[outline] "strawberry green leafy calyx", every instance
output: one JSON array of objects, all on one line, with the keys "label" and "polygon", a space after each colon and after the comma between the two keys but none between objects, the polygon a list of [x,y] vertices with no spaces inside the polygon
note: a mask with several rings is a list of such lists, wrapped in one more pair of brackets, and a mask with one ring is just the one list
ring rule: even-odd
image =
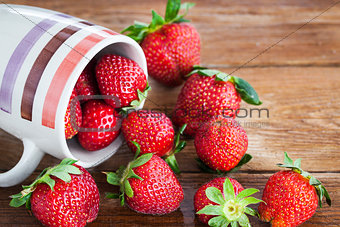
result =
[{"label": "strawberry green leafy calyx", "polygon": [[201,159],[197,158],[195,159],[198,166],[203,172],[216,174],[221,175],[226,175],[226,174],[238,172],[241,167],[251,161],[253,157],[252,156],[252,155],[246,153],[242,158],[238,164],[235,167],[228,171],[221,171],[218,169],[215,170],[211,168],[202,161]]},{"label": "strawberry green leafy calyx", "polygon": [[319,207],[322,207],[322,200],[324,196],[328,205],[331,206],[331,199],[329,194],[325,187],[323,186],[321,182],[309,173],[308,172],[301,169],[301,159],[297,159],[294,163],[293,161],[288,155],[286,151],[285,153],[284,164],[276,164],[280,167],[291,168],[294,172],[301,174],[301,175],[309,180],[309,184],[315,187],[318,196],[319,202]]},{"label": "strawberry green leafy calyx", "polygon": [[175,173],[179,175],[180,171],[177,161],[175,157],[175,154],[179,153],[182,149],[183,150],[186,145],[186,141],[182,141],[181,142],[180,137],[183,133],[187,125],[185,123],[179,130],[175,138],[175,142],[173,151],[168,155],[164,159],[166,162]]},{"label": "strawberry green leafy calyx", "polygon": [[229,178],[226,179],[223,185],[223,195],[220,190],[215,187],[208,187],[205,191],[207,198],[218,205],[208,205],[203,208],[197,212],[197,214],[212,215],[216,216],[212,218],[208,221],[209,226],[219,227],[231,225],[232,226],[250,226],[249,220],[246,214],[254,216],[257,215],[257,212],[251,208],[247,207],[248,205],[263,202],[263,201],[256,198],[250,196],[258,192],[259,190],[252,188],[245,189],[240,192],[235,197],[235,191],[233,186]]},{"label": "strawberry green leafy calyx", "polygon": [[19,207],[25,204],[28,209],[30,209],[30,199],[33,193],[39,184],[47,184],[53,192],[56,181],[50,177],[53,176],[65,182],[70,182],[71,178],[70,174],[79,175],[83,174],[81,170],[72,164],[78,161],[71,159],[67,158],[62,160],[60,164],[56,166],[47,168],[42,171],[42,172],[33,183],[27,186],[23,186],[22,185],[23,189],[20,193],[10,196],[12,199],[9,206],[15,207]]},{"label": "strawberry green leafy calyx", "polygon": [[140,106],[143,101],[147,99],[148,92],[152,89],[151,88],[148,84],[148,80],[145,88],[143,92],[138,89],[137,90],[138,99],[132,101],[129,106],[125,107],[122,108],[121,114],[126,114],[131,110],[135,110]]},{"label": "strawberry green leafy calyx", "polygon": [[70,159],[64,159],[59,165],[45,169],[31,185],[27,186],[23,186],[24,189],[21,193],[11,196],[12,198],[10,205],[16,207],[20,206],[26,203],[26,206],[39,221],[45,226],[55,227],[60,226],[84,226],[88,223],[96,219],[99,209],[99,192],[96,184],[92,176],[82,167],[74,163],[77,161]]},{"label": "strawberry green leafy calyx", "polygon": [[144,180],[140,176],[136,175],[132,168],[135,168],[141,166],[148,162],[152,157],[153,155],[152,153],[148,153],[144,154],[139,157],[138,157],[140,153],[140,147],[138,143],[134,142],[132,142],[137,148],[137,150],[134,157],[134,160],[130,162],[127,166],[128,167],[121,166],[115,173],[113,172],[105,172],[103,173],[107,175],[107,182],[112,185],[119,186],[120,186],[120,194],[114,193],[107,193],[107,198],[110,198],[115,199],[119,198],[122,206],[125,204],[125,197],[123,196],[127,195],[131,199],[134,195],[134,193],[129,181],[130,178],[135,178],[140,180]]},{"label": "strawberry green leafy calyx", "polygon": [[[149,25],[141,22],[135,21],[135,24],[128,27],[120,33],[126,33],[126,35],[130,37],[136,41],[140,43],[147,35],[154,32],[159,29],[163,26],[167,24],[184,22],[188,22],[190,21],[183,18],[187,15],[189,9],[195,5],[194,3],[183,3],[182,5],[180,0],[168,0],[166,9],[165,18],[162,17],[154,11],[152,9],[152,20]],[[184,14],[179,15],[180,8],[185,10]]]},{"label": "strawberry green leafy calyx", "polygon": [[260,100],[258,95],[254,88],[246,81],[244,79],[234,76],[232,76],[218,70],[211,69],[207,69],[207,68],[195,65],[194,67],[193,65],[193,71],[189,73],[189,74],[185,76],[188,77],[196,73],[202,76],[206,76],[211,77],[215,76],[215,80],[218,81],[224,82],[228,82],[228,81],[234,84],[236,90],[240,95],[242,100],[243,100],[249,104],[256,105],[261,105],[262,103]]}]

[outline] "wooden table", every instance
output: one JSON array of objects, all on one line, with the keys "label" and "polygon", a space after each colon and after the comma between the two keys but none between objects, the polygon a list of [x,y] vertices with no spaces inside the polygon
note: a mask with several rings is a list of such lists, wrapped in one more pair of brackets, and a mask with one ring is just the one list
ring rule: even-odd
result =
[{"label": "wooden table", "polygon": [[[247,187],[256,187],[262,191],[256,196],[261,197],[267,178],[279,169],[275,164],[283,160],[283,152],[287,151],[294,160],[301,156],[303,168],[318,177],[328,189],[333,200],[333,206],[319,209],[313,217],[301,226],[340,226],[340,218],[340,67],[340,3],[297,31],[296,30],[311,19],[317,16],[333,4],[335,0],[284,0],[276,1],[266,0],[222,1],[196,0],[197,6],[192,9],[188,16],[201,34],[202,46],[202,64],[229,73],[294,31],[291,35],[234,73],[250,82],[257,90],[263,102],[262,108],[269,109],[269,118],[264,113],[261,117],[255,116],[239,119],[248,133],[249,141],[248,152],[255,158],[238,173],[230,175]],[[203,173],[199,170],[194,160],[196,156],[193,141],[189,140],[188,145],[182,153],[178,154],[179,163],[183,173],[178,177],[184,189],[185,197],[180,209],[169,215],[156,217],[138,214],[125,207],[120,207],[118,201],[106,199],[104,194],[115,189],[105,182],[105,178],[101,171],[116,170],[118,166],[129,161],[133,157],[125,145],[108,161],[97,167],[90,170],[98,185],[101,195],[101,199],[99,216],[90,226],[202,226],[195,217],[193,209],[193,196],[198,187],[215,176]],[[144,0],[146,1],[118,0],[49,1],[43,0],[33,1],[13,0],[5,3],[27,4],[64,12],[119,31],[136,20],[149,22],[151,8],[159,12],[164,12],[166,1]],[[9,200],[8,196],[19,191],[21,186],[0,189],[0,226],[38,226],[39,222],[28,214],[25,208],[12,208],[8,206]],[[168,89],[150,80],[152,90],[144,107],[161,109],[170,114],[175,104],[180,88]],[[22,148],[21,142],[0,130],[0,171],[8,170],[19,160]],[[31,182],[43,168],[56,164],[60,161],[50,156],[45,156],[37,170],[24,184]],[[253,218],[251,222],[253,226],[270,226]],[[248,109],[252,107],[242,103],[243,108]]]}]

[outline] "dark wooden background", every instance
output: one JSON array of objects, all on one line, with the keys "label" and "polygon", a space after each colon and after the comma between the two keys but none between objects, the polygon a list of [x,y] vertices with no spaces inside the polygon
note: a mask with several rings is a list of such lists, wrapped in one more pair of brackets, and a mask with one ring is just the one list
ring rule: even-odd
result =
[{"label": "dark wooden background", "polygon": [[[264,186],[269,176],[278,170],[275,164],[283,160],[283,152],[287,151],[293,159],[302,158],[302,166],[321,180],[328,189],[333,200],[333,206],[318,209],[315,215],[302,226],[340,226],[340,220],[340,145],[340,4],[335,6],[233,74],[248,80],[256,89],[263,102],[262,108],[268,108],[270,113],[269,118],[263,114],[260,118],[256,116],[238,119],[247,131],[249,139],[248,152],[255,158],[236,174],[231,174],[245,187],[256,187],[262,191],[256,196],[261,197]],[[193,1],[197,3],[188,16],[200,33],[202,42],[202,64],[230,73],[236,68],[256,56],[264,50],[324,11],[337,1],[331,0],[247,0],[239,1],[233,0]],[[99,216],[90,226],[202,226],[195,217],[193,209],[193,196],[198,187],[215,176],[200,172],[194,160],[196,156],[192,140],[189,140],[188,145],[184,151],[178,155],[179,164],[183,172],[179,177],[185,193],[185,198],[179,210],[165,216],[150,216],[137,214],[125,207],[120,207],[118,201],[105,199],[105,193],[115,189],[105,182],[105,178],[101,171],[116,170],[120,164],[128,162],[132,157],[127,147],[123,146],[110,160],[97,167],[90,170],[98,185],[101,195],[101,199]],[[131,24],[136,20],[149,22],[151,8],[162,13],[165,9],[166,1],[144,0],[146,1],[116,0],[48,1],[44,0],[32,1],[17,0],[4,2],[9,3],[32,5],[64,12],[112,29],[118,31]],[[9,200],[8,196],[19,191],[21,186],[0,189],[0,226],[38,226],[39,222],[28,214],[24,208],[15,209],[8,206]],[[145,108],[156,108],[171,113],[181,87],[169,90],[150,79],[151,89]],[[21,156],[22,142],[0,130],[0,170],[4,171],[12,168]],[[43,168],[56,164],[60,161],[50,156],[45,156],[35,173],[23,183],[27,184],[33,180]],[[251,219],[252,226],[270,226],[255,219]],[[250,106],[242,103],[243,107],[249,110]]]}]

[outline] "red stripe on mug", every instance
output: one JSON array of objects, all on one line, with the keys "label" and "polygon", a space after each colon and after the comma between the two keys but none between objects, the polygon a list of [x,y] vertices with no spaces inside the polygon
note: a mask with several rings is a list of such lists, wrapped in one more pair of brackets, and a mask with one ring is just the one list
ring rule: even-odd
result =
[{"label": "red stripe on mug", "polygon": [[63,91],[70,76],[76,67],[79,62],[81,61],[91,48],[95,46],[96,44],[105,38],[96,34],[91,34],[85,38],[74,47],[66,57],[61,64],[57,70],[53,78],[48,90],[44,103],[42,117],[42,125],[51,128],[55,128],[55,119],[57,110],[61,97]]},{"label": "red stripe on mug", "polygon": [[113,31],[108,29],[107,29],[103,30],[103,31],[111,35],[119,35],[119,33]]}]

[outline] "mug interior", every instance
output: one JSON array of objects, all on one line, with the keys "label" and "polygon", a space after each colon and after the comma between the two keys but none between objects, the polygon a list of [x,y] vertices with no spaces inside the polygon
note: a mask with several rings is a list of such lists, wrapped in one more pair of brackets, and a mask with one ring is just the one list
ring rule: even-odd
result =
[{"label": "mug interior", "polygon": [[[78,140],[75,135],[72,139],[66,140],[65,137],[64,130],[60,136],[64,137],[63,138],[63,144],[65,149],[67,153],[66,156],[74,158],[78,160],[78,164],[86,168],[95,166],[101,163],[112,156],[118,149],[122,145],[123,141],[122,133],[108,146],[100,150],[94,151],[87,151],[79,144]],[[115,54],[120,55],[135,61],[143,69],[146,76],[147,76],[146,61],[143,52],[137,43],[131,41],[125,37],[120,35],[116,35],[124,38],[121,42],[115,42],[105,46],[105,47],[98,49],[98,50],[94,57],[88,59],[95,59],[96,61],[104,55],[109,54]],[[82,70],[78,70],[77,76],[76,76],[69,82],[73,85],[69,92],[69,98],[74,86],[82,71],[85,68],[86,64],[82,67],[78,67]],[[65,107],[64,116],[66,112],[66,108]],[[62,119],[62,124],[64,125],[63,118]],[[141,108],[144,103],[142,103],[140,107]],[[60,123],[60,116],[59,121]]]}]

